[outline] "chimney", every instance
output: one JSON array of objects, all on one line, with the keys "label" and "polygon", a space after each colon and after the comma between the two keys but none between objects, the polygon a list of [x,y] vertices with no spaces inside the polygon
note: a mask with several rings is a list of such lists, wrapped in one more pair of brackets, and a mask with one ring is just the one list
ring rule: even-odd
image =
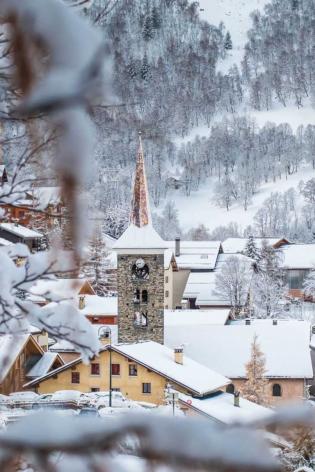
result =
[{"label": "chimney", "polygon": [[84,309],[86,305],[85,304],[85,296],[80,296],[79,299],[79,308],[80,310]]},{"label": "chimney", "polygon": [[245,321],[245,325],[250,325],[251,323],[251,321],[248,317]]},{"label": "chimney", "polygon": [[180,256],[180,237],[176,237],[175,240],[175,256],[178,257]]},{"label": "chimney", "polygon": [[101,327],[99,330],[99,339],[102,345],[111,345],[111,331],[109,328],[105,327]]},{"label": "chimney", "polygon": [[183,347],[179,347],[174,349],[174,357],[175,363],[183,365]]},{"label": "chimney", "polygon": [[277,319],[273,319],[273,324],[274,326],[278,325],[278,320]]},{"label": "chimney", "polygon": [[235,391],[234,394],[234,406],[236,407],[240,407],[240,395],[239,391]]}]

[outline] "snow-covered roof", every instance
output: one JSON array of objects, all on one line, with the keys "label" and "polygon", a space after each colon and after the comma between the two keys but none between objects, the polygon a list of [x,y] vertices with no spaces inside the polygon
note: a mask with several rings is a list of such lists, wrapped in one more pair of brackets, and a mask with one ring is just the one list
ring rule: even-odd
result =
[{"label": "snow-covered roof", "polygon": [[219,392],[210,395],[204,398],[195,398],[181,393],[179,396],[180,403],[182,403],[203,415],[210,417],[217,422],[221,422],[225,424],[236,423],[245,423],[260,420],[271,415],[272,410],[242,398],[239,399],[239,407],[234,407],[234,396],[235,395],[223,392]]},{"label": "snow-covered roof", "polygon": [[61,200],[61,192],[60,187],[52,186],[45,186],[41,187],[34,187],[31,192],[29,192],[30,197],[34,199],[36,203],[36,205],[42,209],[46,208],[50,205],[58,205]]},{"label": "snow-covered roof", "polygon": [[57,278],[59,279],[47,280],[43,279],[38,281],[32,286],[31,293],[33,296],[37,296],[39,297],[47,295],[48,293],[52,293],[62,299],[71,299],[75,298],[82,287],[86,280],[87,279],[77,279]]},{"label": "snow-covered roof", "polygon": [[38,238],[38,239],[43,237],[42,233],[32,230],[24,226],[18,224],[12,223],[0,223],[0,229],[1,229],[24,239],[31,239]]},{"label": "snow-covered roof", "polygon": [[[222,244],[223,252],[226,253],[234,254],[243,252],[248,242],[248,238],[227,238]],[[280,242],[282,238],[254,238],[254,241],[257,248],[261,248],[263,243],[261,242],[266,241],[268,245],[272,246]]]},{"label": "snow-covered roof", "polygon": [[[183,298],[196,298],[196,306],[230,306],[230,301],[217,294],[215,289],[216,281],[216,276],[221,270],[223,265],[232,254],[219,254],[216,263],[214,270],[210,272],[190,272],[185,289],[183,294]],[[246,262],[250,266],[253,260],[241,254],[232,255],[242,261]]]},{"label": "snow-covered roof", "polygon": [[30,336],[29,334],[18,335],[14,336],[9,334],[0,336],[0,367],[1,365],[0,374],[0,383],[4,380],[14,363],[17,357],[23,348]]},{"label": "snow-covered roof", "polygon": [[85,307],[79,311],[86,315],[117,315],[118,311],[118,302],[117,297],[113,296],[114,297],[103,297],[96,295],[84,295],[85,303]]},{"label": "snow-covered roof", "polygon": [[[195,395],[202,396],[213,392],[230,383],[230,380],[197,362],[184,355],[183,364],[179,364],[175,362],[173,349],[152,341],[148,341],[130,344],[117,344],[111,345],[112,350],[146,367],[178,385],[183,387],[190,391]],[[76,364],[83,362],[81,357],[51,372],[45,376],[27,384],[28,386],[33,385],[49,377],[67,369]],[[103,348],[104,351],[110,347],[108,345]]]},{"label": "snow-covered roof", "polygon": [[315,244],[293,244],[291,245],[285,246],[282,248],[281,263],[282,267],[290,269],[311,269],[315,268]]},{"label": "snow-covered roof", "polygon": [[164,323],[169,326],[188,325],[224,325],[228,318],[230,310],[228,309],[212,309],[210,310],[164,310]]},{"label": "snow-covered roof", "polygon": [[61,359],[56,352],[51,352],[47,351],[49,352],[44,352],[44,353],[40,359],[30,370],[26,375],[26,377],[31,379],[34,378],[40,377],[48,373],[51,368],[58,358],[61,364],[63,363]]},{"label": "snow-covered roof", "polygon": [[192,391],[199,395],[204,395],[220,388],[229,383],[229,379],[197,362],[184,355],[183,365],[175,362],[173,349],[152,341],[129,344],[120,344],[112,347],[114,350],[123,354],[130,359],[132,359],[144,365]]},{"label": "snow-covered roof", "polygon": [[[201,270],[214,270],[221,245],[220,241],[180,241],[180,255],[175,257],[178,268],[182,269]],[[168,248],[175,254],[175,241],[167,241],[166,243]]]},{"label": "snow-covered roof", "polygon": [[0,246],[6,246],[11,245],[14,243],[10,241],[9,241],[6,239],[1,237],[0,240]]},{"label": "snow-covered roof", "polygon": [[186,326],[165,326],[165,344],[172,348],[184,343],[186,354],[196,361],[202,363],[208,367],[231,378],[245,378],[245,364],[250,360],[251,345],[256,334],[258,338],[258,342],[266,358],[267,377],[284,378],[313,378],[313,373],[310,352],[310,323],[302,321],[288,320],[278,321],[278,325],[273,325],[272,320],[256,320],[247,325],[243,322],[223,326],[215,325],[190,325],[188,330]]},{"label": "snow-covered roof", "polygon": [[167,245],[158,234],[151,224],[139,227],[131,223],[129,226],[118,240],[114,244],[112,249],[119,250],[123,249],[127,250],[129,249],[133,250],[150,249],[166,249]]}]

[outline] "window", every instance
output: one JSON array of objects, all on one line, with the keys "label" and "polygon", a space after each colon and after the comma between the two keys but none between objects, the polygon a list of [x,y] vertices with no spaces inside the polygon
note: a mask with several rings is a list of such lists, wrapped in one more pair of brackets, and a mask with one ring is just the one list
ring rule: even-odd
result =
[{"label": "window", "polygon": [[91,363],[91,375],[100,375],[100,364],[98,363]]},{"label": "window", "polygon": [[100,388],[96,387],[92,387],[91,390],[91,392],[99,392],[100,390]]},{"label": "window", "polygon": [[169,278],[167,275],[165,278],[165,283],[167,284],[169,280]]},{"label": "window", "polygon": [[112,364],[111,369],[112,376],[113,375],[119,376],[120,374],[120,364]]},{"label": "window", "polygon": [[148,303],[148,291],[146,290],[142,290],[142,303]]},{"label": "window", "polygon": [[80,373],[78,372],[72,372],[71,375],[71,383],[74,384],[79,384],[80,382]]},{"label": "window", "polygon": [[134,292],[134,303],[138,304],[139,302],[140,304],[140,291],[139,289],[135,289]]},{"label": "window", "polygon": [[279,384],[274,384],[272,388],[272,394],[274,397],[278,397],[282,396],[282,392],[281,385]]},{"label": "window", "polygon": [[234,384],[229,384],[226,388],[226,392],[232,394],[234,394],[235,390],[235,388]]},{"label": "window", "polygon": [[165,297],[168,298],[169,296],[169,292],[167,289],[165,292]]},{"label": "window", "polygon": [[112,392],[120,392],[120,388],[112,388]]},{"label": "window", "polygon": [[147,394],[151,394],[151,383],[142,383],[142,393]]},{"label": "window", "polygon": [[134,325],[137,326],[142,327],[146,327],[148,323],[147,314],[147,312],[135,312],[134,319]]},{"label": "window", "polygon": [[135,364],[130,364],[129,367],[129,376],[137,376],[137,365]]}]

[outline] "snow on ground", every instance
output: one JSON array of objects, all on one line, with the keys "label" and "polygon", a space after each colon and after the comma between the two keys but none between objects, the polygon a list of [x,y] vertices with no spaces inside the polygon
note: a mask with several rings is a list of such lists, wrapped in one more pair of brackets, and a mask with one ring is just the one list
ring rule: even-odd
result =
[{"label": "snow on ground", "polygon": [[191,193],[188,197],[183,194],[181,190],[175,190],[170,194],[169,199],[174,201],[177,209],[180,223],[184,230],[204,224],[210,231],[221,225],[226,225],[232,222],[236,222],[243,230],[247,225],[252,224],[254,215],[262,205],[265,199],[269,197],[272,192],[284,192],[292,187],[296,189],[301,180],[305,181],[315,176],[315,172],[311,168],[311,166],[305,165],[299,172],[290,176],[286,180],[284,176],[279,180],[262,185],[257,193],[253,198],[252,203],[246,212],[241,203],[234,204],[229,211],[216,205],[214,191],[217,178],[209,178],[206,182],[201,185],[199,190]]}]

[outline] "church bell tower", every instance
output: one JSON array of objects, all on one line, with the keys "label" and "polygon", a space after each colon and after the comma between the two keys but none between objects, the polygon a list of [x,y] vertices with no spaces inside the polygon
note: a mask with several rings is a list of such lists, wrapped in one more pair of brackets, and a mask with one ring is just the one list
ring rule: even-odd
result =
[{"label": "church bell tower", "polygon": [[129,226],[115,244],[114,248],[117,254],[118,317],[118,342],[123,343],[150,340],[164,344],[164,252],[166,248],[166,244],[154,229],[152,225],[142,143],[141,134],[139,134],[139,144],[133,188],[133,194]]}]

